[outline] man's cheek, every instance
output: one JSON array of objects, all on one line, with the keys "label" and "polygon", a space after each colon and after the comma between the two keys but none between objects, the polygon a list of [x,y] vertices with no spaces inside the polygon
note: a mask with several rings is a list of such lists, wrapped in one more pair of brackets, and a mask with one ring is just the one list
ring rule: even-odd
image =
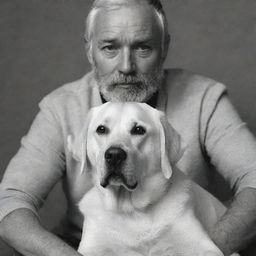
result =
[{"label": "man's cheek", "polygon": [[146,75],[153,74],[156,72],[157,69],[158,71],[160,66],[157,59],[152,57],[147,59],[143,59],[137,62],[137,67],[138,69],[141,73]]},{"label": "man's cheek", "polygon": [[110,74],[113,73],[117,65],[116,60],[116,58],[111,58],[111,59],[106,57],[101,54],[95,54],[97,55],[93,55],[93,65],[94,69],[96,72],[97,77],[100,78]]}]

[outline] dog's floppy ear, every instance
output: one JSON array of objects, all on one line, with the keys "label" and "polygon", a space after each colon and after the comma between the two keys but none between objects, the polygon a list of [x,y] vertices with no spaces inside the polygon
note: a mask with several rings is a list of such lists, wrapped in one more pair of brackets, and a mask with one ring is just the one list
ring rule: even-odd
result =
[{"label": "dog's floppy ear", "polygon": [[160,114],[160,121],[161,125],[160,130],[160,136],[161,168],[163,173],[166,178],[169,179],[172,175],[172,169],[182,156],[185,150],[185,147],[183,142],[180,136],[176,130],[171,126],[164,114]]},{"label": "dog's floppy ear", "polygon": [[85,170],[88,170],[89,166],[88,158],[87,153],[87,139],[88,127],[90,122],[91,116],[91,112],[89,112],[89,113],[84,126],[79,133],[74,135],[75,136],[69,135],[67,138],[67,145],[68,149],[71,153],[73,158],[77,161],[80,162],[80,171],[81,175]]}]

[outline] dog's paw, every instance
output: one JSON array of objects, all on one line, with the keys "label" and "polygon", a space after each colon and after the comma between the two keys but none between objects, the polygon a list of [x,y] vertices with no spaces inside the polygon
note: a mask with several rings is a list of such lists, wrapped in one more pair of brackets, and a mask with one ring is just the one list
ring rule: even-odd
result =
[{"label": "dog's paw", "polygon": [[[205,253],[201,256],[224,256],[222,253],[209,251]],[[241,256],[237,253],[232,253],[234,254],[230,255],[231,256]]]}]

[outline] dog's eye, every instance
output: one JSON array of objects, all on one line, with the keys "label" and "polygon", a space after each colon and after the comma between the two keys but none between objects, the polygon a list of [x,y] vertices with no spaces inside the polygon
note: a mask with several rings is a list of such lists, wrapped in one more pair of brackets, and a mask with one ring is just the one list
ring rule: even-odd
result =
[{"label": "dog's eye", "polygon": [[103,125],[99,125],[96,130],[97,133],[100,134],[107,134],[108,132],[108,128]]},{"label": "dog's eye", "polygon": [[144,127],[140,126],[134,126],[131,131],[131,134],[134,135],[144,135],[146,133],[146,129]]}]

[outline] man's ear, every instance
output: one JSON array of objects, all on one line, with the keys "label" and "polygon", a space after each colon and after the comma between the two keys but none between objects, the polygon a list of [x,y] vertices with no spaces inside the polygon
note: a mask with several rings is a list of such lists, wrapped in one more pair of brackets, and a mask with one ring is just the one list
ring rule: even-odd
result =
[{"label": "man's ear", "polygon": [[89,113],[84,126],[79,133],[74,135],[75,136],[69,135],[67,138],[67,143],[68,149],[71,153],[73,158],[80,163],[80,173],[82,174],[84,171],[89,169],[89,162],[87,152],[87,141],[88,135],[87,137],[88,131],[88,129],[91,117],[91,112],[89,112]]},{"label": "man's ear", "polygon": [[88,60],[91,65],[93,65],[92,49],[92,42],[86,42],[85,45],[86,53]]},{"label": "man's ear", "polygon": [[161,163],[161,168],[164,175],[168,180],[172,175],[173,169],[173,168],[180,159],[182,156],[185,150],[185,146],[180,136],[176,130],[171,126],[164,114],[160,114],[160,141]]},{"label": "man's ear", "polygon": [[162,59],[162,64],[163,64],[166,58],[168,53],[171,40],[171,38],[169,34],[168,34],[164,40],[163,48]]}]

